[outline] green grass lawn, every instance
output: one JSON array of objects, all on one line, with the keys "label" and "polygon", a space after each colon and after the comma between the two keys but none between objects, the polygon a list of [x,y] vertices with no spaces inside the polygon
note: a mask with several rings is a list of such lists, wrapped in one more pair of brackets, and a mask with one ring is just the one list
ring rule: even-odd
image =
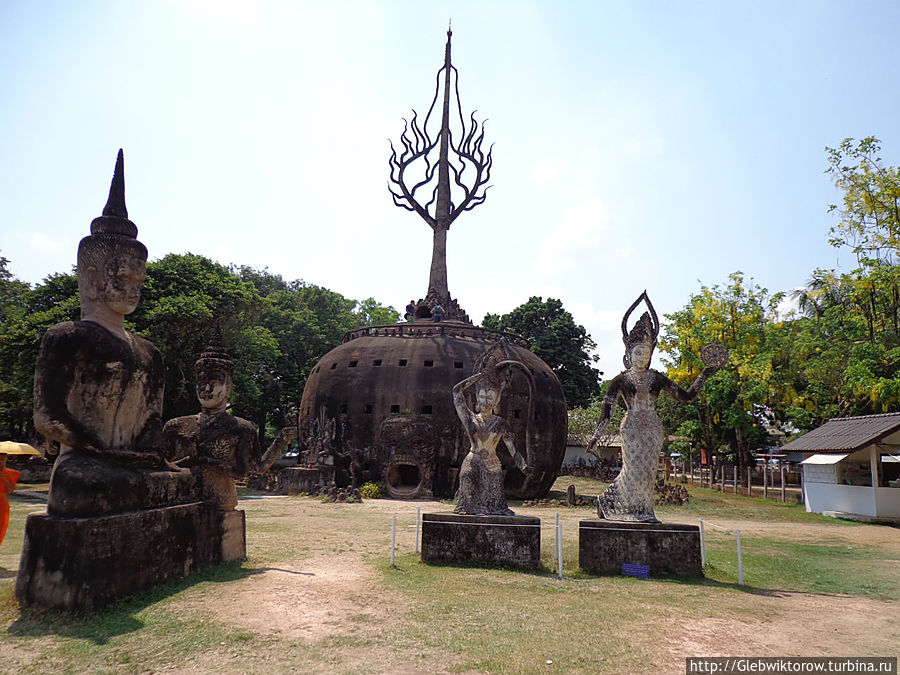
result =
[{"label": "green grass lawn", "polygon": [[[900,574],[900,532],[890,527],[847,523],[805,513],[801,507],[736,496],[691,486],[689,505],[657,509],[663,521],[696,522],[701,518],[742,532],[744,587],[738,586],[734,537],[709,528],[706,579],[689,581],[584,575],[577,567],[578,521],[597,517],[592,508],[510,506],[519,513],[542,518],[542,568],[535,572],[460,566],[423,565],[414,553],[414,510],[447,511],[448,504],[369,501],[363,504],[325,504],[308,497],[241,501],[247,513],[248,562],[212,569],[140,594],[90,617],[20,609],[13,598],[13,583],[27,514],[42,505],[33,499],[13,501],[11,526],[0,551],[0,672],[125,673],[178,672],[268,673],[279,672],[461,672],[519,673],[540,672],[684,672],[683,656],[707,654],[733,634],[744,636],[734,648],[717,653],[761,654],[768,646],[764,633],[783,623],[798,622],[798,655],[880,653],[898,637],[857,626],[868,617],[898,616]],[[326,629],[315,638],[291,637],[242,620],[241,612],[286,612],[300,624],[307,612],[328,610],[331,596],[285,604],[283,593],[313,583],[313,576],[283,577],[288,585],[257,596],[252,589],[274,574],[331,559],[352,561],[369,576],[344,594],[339,583],[328,591],[344,610],[338,617],[320,619]],[[825,643],[801,626],[818,620],[821,602],[847,630],[832,632]],[[551,496],[561,496],[572,482],[580,494],[596,496],[605,486],[597,481],[560,477]],[[564,579],[556,579],[553,524],[557,511],[563,524]],[[395,569],[388,565],[391,517],[398,515],[398,545]],[[222,599],[232,595],[242,600],[238,609],[221,611]]]}]

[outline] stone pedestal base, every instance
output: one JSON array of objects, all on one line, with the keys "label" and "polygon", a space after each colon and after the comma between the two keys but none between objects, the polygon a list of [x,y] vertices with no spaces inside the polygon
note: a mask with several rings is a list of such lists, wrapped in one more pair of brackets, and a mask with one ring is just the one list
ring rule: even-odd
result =
[{"label": "stone pedestal base", "polygon": [[422,560],[427,563],[439,563],[450,562],[513,566],[534,569],[540,567],[540,520],[534,517],[518,516],[478,516],[449,513],[427,513],[422,515]]},{"label": "stone pedestal base", "polygon": [[593,574],[622,574],[622,564],[649,565],[650,576],[702,577],[699,526],[678,524],[621,522],[602,520],[584,520],[579,522],[579,566],[585,572]]},{"label": "stone pedestal base", "polygon": [[321,488],[334,482],[334,467],[311,468],[305,467],[288,467],[276,471],[272,470],[264,474],[254,474],[248,480],[248,487],[285,494],[297,494],[301,493],[316,494]]},{"label": "stone pedestal base", "polygon": [[220,511],[209,503],[194,503],[90,518],[63,518],[39,514],[28,515],[15,593],[21,604],[66,610],[94,611],[136,592],[185,575],[225,562],[244,559],[246,555],[244,511]]}]

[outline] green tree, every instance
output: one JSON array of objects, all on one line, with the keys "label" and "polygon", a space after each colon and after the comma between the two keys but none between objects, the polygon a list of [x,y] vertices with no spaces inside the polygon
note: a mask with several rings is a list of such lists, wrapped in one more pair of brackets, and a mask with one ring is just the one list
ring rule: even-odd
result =
[{"label": "green tree", "polygon": [[881,150],[880,141],[873,135],[855,143],[853,138],[845,138],[837,148],[826,148],[828,159],[827,173],[831,175],[837,188],[843,192],[842,205],[829,205],[829,211],[837,213],[841,219],[831,230],[831,243],[836,246],[850,246],[861,261],[874,259],[891,261],[900,247],[900,173],[896,167],[885,166],[879,154]]},{"label": "green tree", "polygon": [[[147,265],[147,277],[143,287],[141,301],[136,311],[126,319],[131,328],[151,341],[160,349],[166,364],[166,383],[163,415],[165,419],[195,413],[197,409],[194,363],[206,346],[215,327],[219,327],[227,345],[245,345],[254,333],[254,328],[264,308],[263,301],[253,285],[243,281],[226,267],[199,255],[187,253],[183,255],[171,254]],[[258,366],[253,360],[254,353],[251,349],[247,359],[242,359],[243,354],[236,352],[235,391],[247,401],[247,386]],[[256,423],[260,417],[248,415],[247,408],[242,406],[240,411]]]},{"label": "green tree", "polygon": [[0,327],[8,320],[18,318],[25,309],[24,297],[30,287],[27,283],[17,280],[8,268],[9,260],[0,255]]},{"label": "green tree", "polygon": [[400,317],[400,313],[391,306],[383,306],[371,297],[365,300],[357,302],[354,312],[359,326],[376,325],[384,325],[396,323]]},{"label": "green tree", "polygon": [[6,266],[8,262],[4,257],[0,262],[0,351],[0,437],[27,441],[35,436],[32,419],[33,399],[33,374],[39,346],[43,335],[49,327],[60,322],[79,318],[80,314],[77,293],[77,283],[74,275],[52,275],[34,288],[14,278]]},{"label": "green tree", "polygon": [[[759,425],[758,412],[781,398],[785,384],[781,367],[784,355],[777,350],[776,307],[783,297],[780,292],[770,296],[767,290],[751,282],[746,284],[742,272],[730,274],[727,286],[702,286],[699,293],[692,295],[684,309],[668,315],[660,345],[667,355],[668,377],[685,385],[690,383],[702,369],[700,350],[708,342],[720,342],[730,350],[729,363],[709,379],[693,407],[702,431],[700,441],[707,450],[717,452],[724,446],[730,448],[729,454],[743,467],[754,447],[765,442],[765,432]],[[669,427],[667,433],[676,433],[676,429]]]},{"label": "green tree", "polygon": [[528,340],[531,350],[549,365],[561,382],[569,407],[583,407],[589,405],[591,399],[600,393],[600,371],[591,365],[599,359],[589,352],[597,346],[582,325],[576,324],[570,312],[564,309],[561,300],[550,298],[545,302],[539,296],[533,296],[526,302],[505,315],[487,314],[482,323],[484,327],[518,334]]}]

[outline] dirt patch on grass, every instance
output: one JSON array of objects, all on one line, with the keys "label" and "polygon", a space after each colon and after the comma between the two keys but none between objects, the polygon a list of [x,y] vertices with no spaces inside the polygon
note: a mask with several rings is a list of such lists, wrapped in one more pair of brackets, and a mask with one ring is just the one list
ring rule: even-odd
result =
[{"label": "dirt patch on grass", "polygon": [[[676,660],[691,656],[845,656],[860,653],[860,645],[865,645],[866,655],[894,655],[898,637],[895,603],[845,596],[788,592],[747,594],[743,616],[697,618],[689,620],[670,619],[659,622],[660,632]],[[716,614],[716,607],[710,607],[711,613]]]},{"label": "dirt patch on grass", "polygon": [[382,622],[378,609],[382,602],[373,591],[375,582],[373,570],[354,556],[317,557],[300,563],[264,568],[242,580],[231,583],[225,592],[213,594],[200,590],[195,593],[187,593],[179,602],[192,605],[202,593],[204,611],[213,620],[264,635],[272,634],[285,639],[316,641],[353,632],[361,623],[377,619]]}]

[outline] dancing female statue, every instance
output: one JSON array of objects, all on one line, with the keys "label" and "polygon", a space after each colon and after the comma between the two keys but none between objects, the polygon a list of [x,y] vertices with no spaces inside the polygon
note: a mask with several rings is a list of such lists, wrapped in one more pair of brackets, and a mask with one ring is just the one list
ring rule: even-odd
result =
[{"label": "dancing female statue", "polygon": [[[601,518],[617,521],[642,522],[659,522],[654,513],[652,498],[659,454],[664,440],[662,425],[654,407],[660,392],[664,391],[682,403],[690,402],[699,394],[705,381],[727,362],[727,351],[719,344],[708,345],[700,352],[706,366],[687,391],[659,372],[649,368],[659,331],[659,321],[645,290],[626,312],[622,322],[622,334],[626,349],[623,360],[627,369],[612,379],[603,402],[602,417],[589,444],[589,448],[595,446],[609,423],[619,395],[624,398],[627,410],[620,427],[622,442],[622,468],[618,476],[602,495],[598,496],[598,513]],[[644,313],[631,330],[627,333],[627,321],[632,312],[643,299],[650,310]]]},{"label": "dancing female statue", "polygon": [[[496,452],[496,448],[502,438],[506,445],[517,468],[526,473],[530,471],[525,459],[515,448],[513,431],[505,420],[496,414],[502,392],[513,374],[508,370],[501,376],[501,370],[511,367],[520,367],[530,378],[530,373],[525,365],[517,361],[508,360],[498,361],[486,357],[482,370],[456,384],[453,389],[453,401],[470,442],[470,449],[461,465],[455,513],[473,515],[514,515],[507,505],[503,487],[503,474],[501,462]],[[466,401],[465,392],[472,387],[477,387],[475,410],[469,408]]]}]

